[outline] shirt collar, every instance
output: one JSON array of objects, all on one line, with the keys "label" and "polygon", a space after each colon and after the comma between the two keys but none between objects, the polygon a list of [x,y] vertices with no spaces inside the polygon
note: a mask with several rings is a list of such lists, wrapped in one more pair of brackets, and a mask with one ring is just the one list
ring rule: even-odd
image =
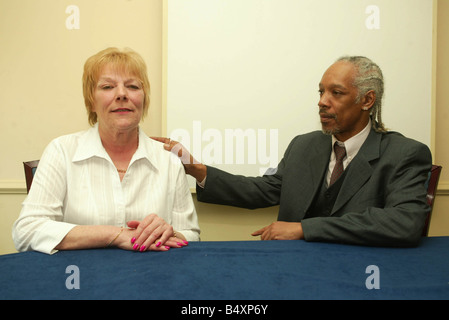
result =
[{"label": "shirt collar", "polygon": [[81,137],[72,161],[74,162],[86,160],[93,157],[99,157],[107,159],[111,159],[110,158],[103,146],[99,135],[98,128],[98,122],[95,125],[86,131],[84,133]]},{"label": "shirt collar", "polygon": [[160,143],[149,138],[143,131],[139,126],[139,145],[130,163],[130,165],[135,161],[142,159],[146,159],[156,170],[160,167],[159,159],[156,155],[158,154],[158,146],[160,149]]},{"label": "shirt collar", "polygon": [[371,119],[370,119],[366,127],[360,132],[356,135],[352,137],[344,142],[341,142],[336,139],[334,135],[332,135],[332,147],[336,141],[340,146],[344,146],[346,148],[347,158],[351,159],[355,157],[358,152],[368,136],[370,132],[371,126]]},{"label": "shirt collar", "polygon": [[[73,162],[83,161],[93,157],[100,157],[112,162],[101,141],[98,128],[98,123],[83,133],[74,156],[72,159]],[[159,165],[157,157],[155,156],[157,147],[156,142],[147,137],[139,126],[139,146],[131,160],[130,165],[134,162],[141,159],[147,159],[154,168],[158,169]]]}]

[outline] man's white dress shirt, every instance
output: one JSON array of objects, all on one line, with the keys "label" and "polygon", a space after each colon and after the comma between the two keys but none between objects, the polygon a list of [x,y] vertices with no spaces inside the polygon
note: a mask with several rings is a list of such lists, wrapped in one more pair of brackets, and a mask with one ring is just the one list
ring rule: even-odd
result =
[{"label": "man's white dress shirt", "polygon": [[[332,135],[332,146],[337,142],[341,147],[345,146],[346,152],[346,156],[343,160],[343,168],[346,169],[346,168],[354,158],[367,138],[370,132],[371,128],[371,120],[369,120],[367,126],[360,132],[343,143],[343,142],[338,141],[334,135]],[[332,151],[327,174],[326,180],[328,185],[329,185],[332,172],[335,166],[336,160],[336,156],[334,151]]]},{"label": "man's white dress shirt", "polygon": [[35,250],[51,254],[56,252],[55,248],[75,225],[103,225],[126,226],[126,222],[132,220],[141,220],[151,213],[155,213],[185,236],[188,241],[199,240],[199,227],[196,212],[183,166],[179,159],[170,152],[165,151],[162,144],[147,137],[143,131],[139,129],[139,146],[132,159],[122,182],[116,168],[102,144],[97,124],[89,130],[56,138],[46,148],[40,160],[39,166],[34,177],[32,187],[24,203],[19,217],[13,227],[13,240],[18,251]]}]

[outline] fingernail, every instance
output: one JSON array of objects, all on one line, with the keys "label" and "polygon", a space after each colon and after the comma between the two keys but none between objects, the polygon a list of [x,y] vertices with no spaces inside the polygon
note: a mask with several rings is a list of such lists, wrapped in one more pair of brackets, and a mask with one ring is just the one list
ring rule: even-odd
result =
[{"label": "fingernail", "polygon": [[159,247],[161,244],[160,240],[156,245],[156,247]]},{"label": "fingernail", "polygon": [[182,241],[187,245],[188,243],[188,241]]},{"label": "fingernail", "polygon": [[140,252],[144,251],[146,247],[144,246],[146,245],[142,245],[140,248]]},{"label": "fingernail", "polygon": [[169,246],[165,246],[166,249],[170,249],[170,247]]},{"label": "fingernail", "polygon": [[131,243],[134,244],[134,243],[136,240],[136,239],[134,236],[131,240]]},{"label": "fingernail", "polygon": [[134,244],[133,249],[136,250],[137,250],[139,246],[136,242],[136,244]]},{"label": "fingernail", "polygon": [[178,242],[177,243],[178,246],[182,246],[182,244]]}]

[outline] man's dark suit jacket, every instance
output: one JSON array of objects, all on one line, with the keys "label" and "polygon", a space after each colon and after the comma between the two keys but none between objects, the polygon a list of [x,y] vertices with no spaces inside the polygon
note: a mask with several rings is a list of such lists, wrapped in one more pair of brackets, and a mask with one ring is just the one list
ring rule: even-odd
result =
[{"label": "man's dark suit jacket", "polygon": [[257,177],[246,177],[225,172],[213,167],[208,167],[205,188],[197,187],[197,196],[199,201],[247,208],[251,209],[279,205],[278,221],[301,222],[306,241],[321,241],[373,246],[415,246],[419,244],[423,227],[429,208],[426,201],[426,192],[425,185],[432,163],[431,153],[427,146],[395,132],[379,133],[372,131],[347,169],[346,176],[330,216],[322,217],[306,218],[314,199],[322,184],[327,171],[331,152],[331,137],[319,131],[297,136],[292,140],[274,174]]}]

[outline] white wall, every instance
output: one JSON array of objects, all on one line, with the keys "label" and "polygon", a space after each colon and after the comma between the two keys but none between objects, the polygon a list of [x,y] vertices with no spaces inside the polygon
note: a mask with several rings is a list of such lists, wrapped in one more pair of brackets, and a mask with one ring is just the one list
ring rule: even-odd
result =
[{"label": "white wall", "polygon": [[[388,128],[432,146],[432,34],[433,2],[429,0],[378,0],[374,1],[344,0],[169,0],[167,11],[167,110],[168,134],[186,144],[198,160],[235,173],[259,175],[259,167],[276,166],[291,139],[299,134],[321,129],[318,114],[318,84],[324,71],[339,57],[345,55],[364,55],[378,63],[384,73],[386,88],[383,110],[383,120]],[[254,139],[239,151],[235,143],[250,136]],[[243,130],[231,146],[232,136],[239,128]],[[244,153],[242,162],[236,157]]]}]

